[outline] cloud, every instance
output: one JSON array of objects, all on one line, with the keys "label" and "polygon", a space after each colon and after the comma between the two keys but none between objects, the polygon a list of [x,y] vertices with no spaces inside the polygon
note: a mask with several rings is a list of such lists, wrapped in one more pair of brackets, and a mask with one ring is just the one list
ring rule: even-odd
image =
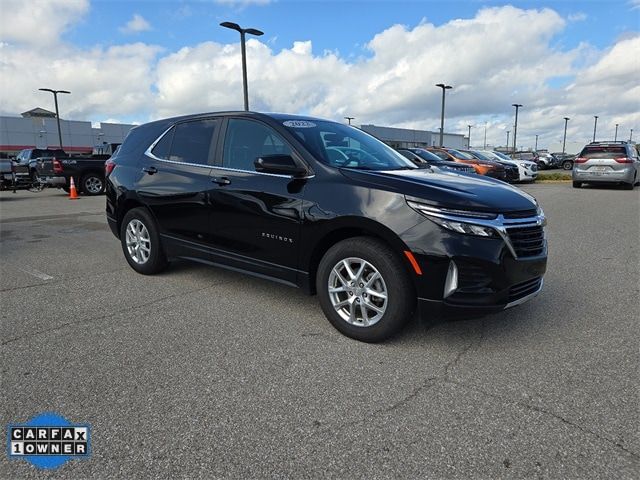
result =
[{"label": "cloud", "polygon": [[272,0],[214,0],[215,3],[222,5],[232,6],[237,7],[245,7],[250,5],[254,5],[261,6],[266,5],[272,3]]},{"label": "cloud", "polygon": [[0,40],[12,43],[27,44],[33,47],[50,46],[59,41],[60,35],[72,25],[78,22],[89,10],[89,0],[2,0],[2,6],[0,10]]},{"label": "cloud", "polygon": [[137,33],[151,30],[151,26],[147,20],[146,20],[140,15],[136,13],[120,30],[122,33],[129,34]]},{"label": "cloud", "polygon": [[569,14],[567,18],[569,22],[578,22],[585,21],[588,17],[585,13],[581,12],[575,12],[577,13]]},{"label": "cloud", "polygon": [[[512,131],[514,102],[524,104],[519,115],[518,144],[531,147],[537,134],[542,147],[561,138],[565,116],[569,116],[568,141],[588,141],[593,127],[593,115],[599,115],[598,131],[606,132],[619,122],[621,130],[640,127],[640,112],[637,62],[629,61],[640,48],[639,35],[622,35],[608,49],[600,50],[587,44],[565,49],[557,40],[569,22],[552,9],[524,9],[508,6],[479,9],[475,16],[438,25],[423,20],[414,26],[392,25],[366,41],[367,56],[345,58],[336,52],[316,52],[311,41],[303,39],[281,49],[262,39],[249,38],[247,48],[250,104],[253,110],[305,113],[341,120],[344,115],[356,116],[355,124],[369,123],[436,130],[439,125],[441,91],[433,85],[443,81],[455,87],[447,92],[445,130],[466,134],[468,124],[474,125],[472,138],[482,138],[486,121],[488,144],[504,144],[507,129]],[[36,91],[41,85],[72,90],[60,107],[67,118],[89,119],[114,118],[143,121],[186,113],[242,108],[242,80],[239,44],[201,43],[170,52],[142,43],[84,49],[65,44],[53,36],[58,48],[44,51],[27,44],[0,43],[0,75],[3,81],[0,111],[13,114],[38,106],[48,107],[49,98]],[[25,64],[42,66],[26,77],[19,74]],[[68,13],[67,26],[83,14],[81,10]]]},{"label": "cloud", "polygon": [[640,9],[640,0],[629,0],[628,3],[632,11],[633,10]]}]

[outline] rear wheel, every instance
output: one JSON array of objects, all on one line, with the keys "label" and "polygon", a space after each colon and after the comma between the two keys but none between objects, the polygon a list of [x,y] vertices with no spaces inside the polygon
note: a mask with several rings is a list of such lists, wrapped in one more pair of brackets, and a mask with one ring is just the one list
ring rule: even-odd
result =
[{"label": "rear wheel", "polygon": [[142,274],[155,274],[165,269],[168,264],[167,258],[164,253],[156,224],[148,211],[143,208],[134,208],[126,213],[121,225],[120,238],[123,252],[128,263],[133,269]]},{"label": "rear wheel", "polygon": [[564,163],[563,161],[562,168],[565,170],[572,170],[573,166],[573,162],[569,161],[565,161]]},{"label": "rear wheel", "polygon": [[104,190],[104,182],[103,178],[99,175],[95,173],[90,173],[83,176],[81,182],[81,186],[82,192],[87,195],[92,196],[101,194]]},{"label": "rear wheel", "polygon": [[577,181],[573,181],[573,188],[580,188],[582,186],[582,182]]},{"label": "rear wheel", "polygon": [[326,316],[335,328],[345,335],[358,340],[368,342],[376,342],[384,340],[396,333],[410,318],[416,302],[415,293],[408,274],[397,255],[388,247],[379,241],[368,237],[358,237],[342,241],[329,249],[321,261],[317,272],[316,283],[321,306]]}]

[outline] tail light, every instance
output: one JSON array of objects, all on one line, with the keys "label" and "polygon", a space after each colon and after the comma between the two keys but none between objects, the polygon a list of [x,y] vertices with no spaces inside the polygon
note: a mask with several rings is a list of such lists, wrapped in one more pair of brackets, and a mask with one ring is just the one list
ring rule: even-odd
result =
[{"label": "tail light", "polygon": [[615,158],[615,161],[618,163],[633,163],[633,160],[627,157],[621,157],[619,158]]},{"label": "tail light", "polygon": [[59,174],[63,172],[63,170],[62,163],[58,160],[55,158],[52,159],[53,168],[53,172]]},{"label": "tail light", "polygon": [[579,157],[574,160],[574,163],[586,163],[588,159],[589,158],[583,157]]},{"label": "tail light", "polygon": [[105,178],[113,171],[116,165],[116,163],[111,159],[109,159],[105,161]]}]

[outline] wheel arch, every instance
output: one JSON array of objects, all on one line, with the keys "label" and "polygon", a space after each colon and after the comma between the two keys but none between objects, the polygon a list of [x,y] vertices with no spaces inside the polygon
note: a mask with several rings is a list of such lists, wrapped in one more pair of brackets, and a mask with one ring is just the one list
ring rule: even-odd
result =
[{"label": "wheel arch", "polygon": [[307,255],[302,258],[302,270],[308,272],[308,283],[305,289],[312,295],[316,294],[316,275],[321,260],[330,248],[341,241],[351,238],[363,236],[369,237],[379,240],[397,254],[399,260],[414,283],[415,275],[407,258],[402,254],[410,248],[389,228],[379,223],[369,219],[354,217],[344,217],[332,224],[331,228],[324,231],[315,242]]}]

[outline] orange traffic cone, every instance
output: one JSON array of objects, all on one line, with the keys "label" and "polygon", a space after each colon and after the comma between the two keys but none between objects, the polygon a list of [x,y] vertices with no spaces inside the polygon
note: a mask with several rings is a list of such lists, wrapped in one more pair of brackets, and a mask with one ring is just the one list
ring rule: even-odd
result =
[{"label": "orange traffic cone", "polygon": [[70,184],[69,199],[77,199],[79,198],[75,185],[73,177],[71,177],[70,180]]}]

